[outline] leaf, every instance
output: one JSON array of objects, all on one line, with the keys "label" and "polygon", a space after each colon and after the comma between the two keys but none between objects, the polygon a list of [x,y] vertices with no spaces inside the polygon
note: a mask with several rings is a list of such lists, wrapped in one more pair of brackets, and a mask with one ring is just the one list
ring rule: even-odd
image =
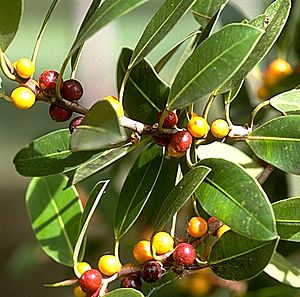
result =
[{"label": "leaf", "polygon": [[118,289],[116,289],[112,291],[105,295],[108,297],[144,297],[144,296],[141,292],[134,289],[122,288]]},{"label": "leaf", "polygon": [[[81,33],[84,27],[95,12],[99,7],[101,3],[101,0],[93,0],[82,22],[77,35]],[[83,42],[81,45],[72,56],[71,63],[71,67],[73,71],[75,68],[82,51],[83,47]]]},{"label": "leaf", "polygon": [[192,6],[196,0],[166,0],[152,18],[145,29],[134,50],[129,64],[128,69],[131,69],[150,53],[153,48],[161,41],[174,26],[178,21]]},{"label": "leaf", "polygon": [[241,235],[257,240],[273,240],[277,235],[275,225],[275,218],[272,208],[266,195],[256,179],[247,174],[241,166],[222,159],[212,158],[203,160],[198,164],[211,168],[212,172],[209,175],[196,191],[196,194],[200,203],[207,213],[218,218],[225,224],[230,226],[232,230]]},{"label": "leaf", "polygon": [[286,172],[296,174],[300,174],[300,165],[299,161],[300,157],[300,115],[290,115],[286,116],[278,117],[267,122],[250,132],[246,139],[247,143],[256,155],[263,160]]},{"label": "leaf", "polygon": [[25,176],[42,176],[65,172],[71,169],[77,168],[81,163],[85,162],[94,156],[96,152],[74,152],[70,151],[69,146],[71,135],[68,129],[61,129],[63,130],[58,130],[45,135],[35,140],[20,150],[15,156],[13,161],[16,167],[16,170],[21,174]]},{"label": "leaf", "polygon": [[174,214],[180,210],[180,209],[187,201],[196,190],[203,181],[206,176],[210,173],[211,169],[207,167],[203,166],[197,166],[189,171],[175,187],[171,191],[167,197],[164,201],[157,215],[157,219],[155,223],[154,230],[154,234],[159,230],[163,229],[166,224],[170,221]]},{"label": "leaf", "polygon": [[74,250],[73,259],[74,265],[74,269],[77,276],[78,278],[82,274],[78,271],[77,264],[79,260],[79,256],[88,226],[93,215],[102,197],[109,182],[109,180],[105,180],[107,181],[101,181],[97,183],[93,189],[90,194],[85,208],[80,220],[80,224],[79,228],[80,232],[78,236]]},{"label": "leaf", "polygon": [[262,30],[246,24],[230,24],[213,34],[204,41],[199,46],[183,65],[176,76],[170,90],[167,107],[170,109],[182,108],[194,102],[202,96],[206,95],[219,88],[227,82],[242,65],[251,52],[262,35]]},{"label": "leaf", "polygon": [[[123,102],[125,113],[131,118],[144,123],[153,124],[156,122],[156,116],[159,111],[164,109],[166,103],[169,90],[168,86],[161,80],[151,65],[146,60],[142,60],[137,66],[132,69],[128,80],[124,90]],[[132,50],[124,47],[119,59],[117,75],[118,77],[118,83],[119,89],[121,84],[130,60]]]},{"label": "leaf", "polygon": [[51,175],[53,176],[33,178],[28,187],[26,194],[26,202],[31,224],[38,242],[46,254],[59,263],[68,266],[73,266],[73,261],[72,259],[79,229],[81,215],[83,211],[82,206],[75,187],[71,187],[65,190],[64,189],[67,179],[62,175]]},{"label": "leaf", "polygon": [[224,159],[231,162],[242,165],[248,174],[256,178],[264,169],[258,165],[255,161],[242,151],[232,145],[215,141],[217,142],[205,145],[200,145],[196,150],[197,155],[200,160],[204,159],[213,158],[219,158]]},{"label": "leaf", "polygon": [[266,273],[273,278],[280,282],[296,288],[300,288],[300,270],[297,268],[284,257],[278,253],[275,252],[268,265],[265,267],[264,272]]},{"label": "leaf", "polygon": [[231,103],[237,96],[239,93],[244,83],[244,81],[243,79],[240,83],[231,89],[226,93],[224,95],[224,103],[227,104]]},{"label": "leaf", "polygon": [[261,273],[268,263],[274,253],[278,240],[268,241],[260,241],[247,238],[230,231],[228,231],[221,236],[221,237],[213,247],[210,254],[208,262],[212,270],[218,275],[223,278],[237,281],[252,278]]},{"label": "leaf", "polygon": [[295,197],[276,202],[272,204],[273,209],[275,214],[276,221],[278,233],[281,239],[291,241],[300,242],[300,197]]},{"label": "leaf", "polygon": [[[223,93],[233,88],[240,83],[259,61],[262,60],[269,51],[277,39],[283,29],[289,15],[291,4],[290,0],[278,0],[273,2],[266,10],[264,14],[268,17],[268,24],[265,28],[265,32],[256,45],[254,49],[247,59],[244,64],[227,83],[219,91],[219,93]],[[253,25],[261,24],[258,18],[253,19]],[[249,22],[252,24],[252,21]]]},{"label": "leaf", "polygon": [[0,23],[0,51],[1,49],[4,53],[8,47],[13,40],[18,30],[20,22],[23,12],[23,1],[21,0],[11,0],[9,1],[0,1],[0,10],[1,14]]},{"label": "leaf", "polygon": [[291,90],[280,94],[270,99],[270,103],[273,107],[281,112],[287,113],[291,113],[295,114],[295,113],[299,114],[300,112],[300,90],[294,89],[296,90]]},{"label": "leaf", "polygon": [[122,188],[116,209],[114,224],[114,228],[115,238],[118,240],[127,232],[137,219],[145,205],[154,187],[160,172],[162,166],[163,160],[162,148],[152,143],[141,152],[141,153],[131,169]]},{"label": "leaf", "polygon": [[130,146],[122,146],[114,149],[110,149],[100,153],[96,154],[88,160],[84,162],[79,165],[74,169],[65,173],[69,177],[68,186],[76,184],[86,179],[92,175],[102,170],[117,161],[123,157],[131,151],[137,147],[132,145]]},{"label": "leaf", "polygon": [[228,0],[208,0],[210,1],[204,0],[198,0],[194,5],[192,8],[192,12],[196,20],[203,28],[206,27],[214,15],[215,15],[222,5],[226,5],[228,2]]},{"label": "leaf", "polygon": [[76,51],[87,39],[91,37],[111,21],[119,17],[128,13],[148,1],[146,0],[125,0],[127,1],[119,0],[106,0],[96,9],[92,16],[83,27],[77,36],[75,41],[72,46],[66,59],[66,62]]},{"label": "leaf", "polygon": [[96,150],[112,148],[113,146],[118,144],[126,140],[126,135],[124,129],[120,126],[117,114],[111,104],[106,100],[100,100],[93,105],[85,116],[85,117],[81,124],[74,131],[72,135],[70,144],[71,150]]}]

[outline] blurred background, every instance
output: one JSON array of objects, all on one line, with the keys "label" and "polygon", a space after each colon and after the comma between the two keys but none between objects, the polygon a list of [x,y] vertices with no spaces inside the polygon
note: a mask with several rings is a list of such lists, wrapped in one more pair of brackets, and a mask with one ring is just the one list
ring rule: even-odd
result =
[{"label": "blurred background", "polygon": [[[72,270],[55,263],[45,255],[36,243],[27,215],[24,199],[26,188],[30,180],[19,175],[15,170],[12,161],[18,150],[39,136],[68,125],[55,123],[49,117],[47,104],[40,102],[26,112],[18,110],[2,99],[0,106],[1,127],[0,132],[1,147],[0,162],[0,198],[1,202],[0,213],[0,230],[1,234],[0,251],[0,296],[6,297],[73,296],[70,288],[58,289],[44,288],[43,284],[59,281],[73,276]],[[84,86],[85,93],[81,103],[89,108],[96,100],[107,95],[117,95],[116,82],[117,61],[122,48],[126,46],[133,48],[150,18],[163,1],[159,0],[152,0],[143,6],[107,26],[86,43],[78,71],[77,76]],[[47,69],[59,70],[91,1],[67,0],[59,4],[49,22],[40,50],[37,61],[36,80],[41,72]],[[134,156],[129,155],[123,162],[110,168],[78,186],[83,198],[99,178],[114,176],[102,205],[89,230],[89,241],[87,253],[92,264],[96,265],[99,255],[112,249],[112,222],[115,202],[122,183]],[[6,53],[12,61],[22,57],[30,57],[32,52],[36,36],[51,1],[26,0],[24,14],[19,32]],[[179,284],[179,291],[175,281],[153,294],[161,297],[170,294],[174,296],[233,296],[228,284],[221,284],[219,289],[212,292],[211,275],[205,272]],[[253,17],[263,12],[265,7],[273,1],[259,0],[230,0],[230,5],[224,12],[222,22],[231,22]],[[191,15],[186,15],[176,26],[175,30],[148,57],[149,61],[155,63],[169,49],[188,34],[197,28],[197,24]],[[270,195],[274,195],[277,199],[300,195],[299,177],[285,175],[277,170],[267,185]],[[254,292],[252,296],[295,296],[299,293],[274,281],[264,274],[256,280],[249,282],[250,291]],[[179,54],[161,74],[167,82],[174,72]],[[255,89],[257,85],[254,78],[254,83],[243,90],[243,95],[249,97],[251,102],[256,100]],[[299,248],[292,244],[284,244],[280,249],[283,254],[294,255]],[[130,236],[135,236],[135,241],[124,243],[124,254],[132,249],[133,244],[139,239],[138,229]],[[262,67],[278,55],[280,49],[275,47],[261,65]],[[5,80],[4,84],[8,94],[16,86]],[[293,52],[290,57],[293,67],[299,62]],[[243,290],[244,282],[240,291],[235,291],[240,294]]]}]

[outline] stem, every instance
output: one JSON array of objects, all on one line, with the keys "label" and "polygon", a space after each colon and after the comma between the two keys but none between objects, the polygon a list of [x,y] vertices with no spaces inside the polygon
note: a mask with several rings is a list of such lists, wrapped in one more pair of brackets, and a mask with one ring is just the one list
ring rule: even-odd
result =
[{"label": "stem", "polygon": [[7,63],[7,59],[4,53],[2,51],[0,47],[0,63],[3,74],[9,79],[13,81],[16,81],[16,77],[15,75],[11,73],[11,71],[8,66]]},{"label": "stem", "polygon": [[230,127],[234,125],[233,124],[230,118],[230,102],[229,102],[225,104],[225,118],[228,123]]},{"label": "stem", "polygon": [[193,195],[192,198],[192,203],[195,214],[199,217],[200,217],[200,214],[197,207],[197,204],[195,195]]},{"label": "stem", "polygon": [[119,100],[122,106],[123,106],[123,98],[126,84],[128,80],[131,70],[132,69],[127,69],[127,71],[125,73],[120,89],[119,94]]},{"label": "stem", "polygon": [[72,70],[70,77],[72,79],[74,79],[76,75],[76,70],[77,72],[78,67],[82,52],[84,45],[83,43],[78,49],[78,54],[75,60],[73,65]]},{"label": "stem", "polygon": [[255,117],[261,109],[270,104],[270,100],[267,100],[263,102],[259,104],[258,104],[252,112],[249,118],[248,122],[248,126],[251,130],[252,128],[254,123],[254,119]]},{"label": "stem", "polygon": [[4,94],[0,93],[0,97],[5,100],[11,103],[12,102],[10,97]]},{"label": "stem", "polygon": [[40,45],[40,43],[46,28],[50,17],[56,5],[58,4],[59,0],[53,0],[48,10],[44,20],[37,37],[34,48],[31,61],[35,64],[36,60]]},{"label": "stem", "polygon": [[276,168],[273,165],[269,164],[268,163],[264,170],[261,174],[257,179],[257,180],[261,186],[262,185],[263,185],[268,178],[274,170]]},{"label": "stem", "polygon": [[216,97],[216,95],[212,93],[209,98],[207,102],[205,107],[204,108],[203,114],[203,118],[207,120],[208,114],[211,107]]},{"label": "stem", "polygon": [[176,225],[177,217],[177,213],[178,215],[177,211],[173,216],[172,221],[172,225],[170,233],[170,234],[174,239],[175,233]]},{"label": "stem", "polygon": [[115,240],[115,244],[114,251],[115,256],[119,259],[119,244],[120,244],[119,240]]}]

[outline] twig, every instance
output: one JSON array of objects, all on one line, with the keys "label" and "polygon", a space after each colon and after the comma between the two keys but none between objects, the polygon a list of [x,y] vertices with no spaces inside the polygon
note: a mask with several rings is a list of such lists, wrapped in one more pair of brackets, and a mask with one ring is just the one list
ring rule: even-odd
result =
[{"label": "twig", "polygon": [[263,185],[268,178],[274,170],[276,168],[273,165],[269,164],[268,163],[264,170],[261,174],[257,179],[257,180],[261,186],[262,185]]}]

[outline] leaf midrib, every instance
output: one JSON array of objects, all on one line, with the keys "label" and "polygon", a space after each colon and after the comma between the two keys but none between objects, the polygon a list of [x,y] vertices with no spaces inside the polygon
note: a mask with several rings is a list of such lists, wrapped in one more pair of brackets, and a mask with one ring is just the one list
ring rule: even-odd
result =
[{"label": "leaf midrib", "polygon": [[248,136],[247,136],[246,140],[264,140],[277,141],[296,142],[300,142],[300,138],[296,139],[298,138],[290,138],[282,137],[282,138],[271,136],[254,136],[250,135]]}]

